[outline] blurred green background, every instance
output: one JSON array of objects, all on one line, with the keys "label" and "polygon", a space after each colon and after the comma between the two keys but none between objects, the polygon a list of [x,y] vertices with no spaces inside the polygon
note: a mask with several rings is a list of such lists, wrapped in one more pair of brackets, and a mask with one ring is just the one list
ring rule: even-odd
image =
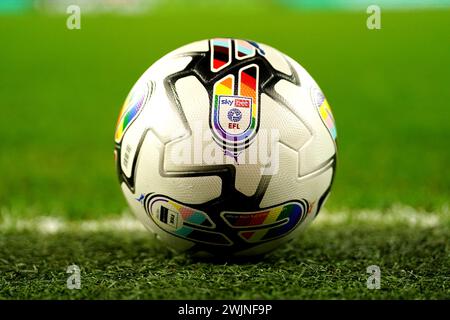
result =
[{"label": "blurred green background", "polygon": [[[0,207],[3,213],[12,213],[17,216],[54,215],[70,218],[93,218],[119,214],[127,208],[116,177],[113,159],[113,138],[116,120],[121,105],[132,85],[151,64],[167,52],[192,41],[214,37],[230,37],[251,39],[271,45],[295,59],[307,69],[321,86],[332,106],[337,123],[339,150],[337,177],[327,206],[330,210],[352,208],[385,208],[400,204],[432,211],[447,206],[450,194],[450,113],[449,109],[450,93],[450,13],[448,1],[430,1],[426,10],[420,2],[381,2],[381,30],[369,30],[366,26],[368,2],[344,1],[200,1],[130,1],[125,13],[119,1],[86,1],[19,1],[7,0],[0,4],[0,143]],[[74,3],[81,3],[81,30],[67,30],[65,7]]]}]

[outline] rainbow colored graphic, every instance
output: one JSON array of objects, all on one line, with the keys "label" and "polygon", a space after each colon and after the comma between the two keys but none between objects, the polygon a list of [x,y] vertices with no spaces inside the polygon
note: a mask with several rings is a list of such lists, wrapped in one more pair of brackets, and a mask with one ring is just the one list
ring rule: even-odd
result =
[{"label": "rainbow colored graphic", "polygon": [[194,209],[170,199],[161,195],[154,195],[146,198],[144,202],[144,206],[148,215],[152,218],[156,225],[165,231],[182,238],[194,241],[217,245],[229,246],[233,243],[223,234],[205,229],[212,229],[216,226],[205,213],[199,210]]},{"label": "rainbow colored graphic", "polygon": [[221,70],[227,66],[231,63],[231,39],[219,38],[211,40],[211,69],[213,72],[217,72]]},{"label": "rainbow colored graphic", "polygon": [[337,133],[334,118],[330,107],[329,104],[326,99],[325,99],[319,108],[319,112],[321,117],[329,131],[332,136],[335,141],[337,137]]},{"label": "rainbow colored graphic", "polygon": [[[231,156],[237,160],[238,155],[253,142],[257,132],[259,117],[259,68],[257,64],[250,64],[240,69],[237,75],[233,74],[229,74],[223,77],[214,84],[213,91],[211,118],[211,126],[213,133],[213,137],[217,144],[223,148],[225,154]],[[219,38],[210,40],[211,60],[211,71],[216,72],[223,70],[232,63],[233,57],[231,51],[234,42],[234,55],[236,60],[243,60],[255,56],[257,52],[263,55],[264,53],[257,43],[249,41]],[[226,122],[226,115],[231,109],[242,108],[240,111],[241,117],[233,123]],[[235,92],[235,79],[236,75],[238,78],[237,92]]]},{"label": "rainbow colored graphic", "polygon": [[226,95],[228,96],[233,94],[234,81],[234,77],[233,75],[229,75],[220,80],[215,84],[214,91],[215,98],[216,98],[220,95]]},{"label": "rainbow colored graphic", "polygon": [[146,84],[140,84],[133,88],[127,97],[122,107],[117,123],[115,135],[115,142],[119,144],[125,132],[133,121],[135,120],[143,108],[145,102],[148,95],[149,89]]},{"label": "rainbow colored graphic", "polygon": [[184,222],[192,224],[199,225],[207,227],[212,227],[213,223],[212,222],[204,212],[188,207],[171,200],[168,200],[167,203],[171,206],[178,211]]},{"label": "rainbow colored graphic", "polygon": [[[238,229],[247,229],[247,230],[239,232],[239,235],[246,241],[251,243],[264,241],[283,236],[290,232],[299,222],[305,218],[309,210],[309,203],[305,200],[298,202],[291,202],[283,205],[270,208],[257,212],[248,213],[228,212],[222,213],[223,219],[232,227]],[[255,228],[259,228],[256,230],[251,230]]]},{"label": "rainbow colored graphic", "polygon": [[220,134],[220,138],[226,139],[227,133],[224,128],[220,125],[219,120],[219,96],[230,96],[233,94],[234,82],[234,75],[228,75],[222,79],[217,82],[214,86],[214,100],[213,115],[212,113],[213,119],[213,125],[216,130],[215,131]]},{"label": "rainbow colored graphic", "polygon": [[250,136],[255,129],[258,112],[258,103],[257,99],[258,89],[257,85],[258,77],[258,68],[255,64],[240,70],[239,75],[240,80],[239,83],[239,95],[241,96],[250,97],[252,100],[252,115],[250,129],[251,131],[248,132],[247,136]]},{"label": "rainbow colored graphic", "polygon": [[[253,64],[241,69],[238,74],[238,90],[237,95],[234,95],[234,75],[228,75],[216,82],[213,89],[213,97],[211,117],[211,127],[213,128],[214,140],[221,146],[234,156],[252,143],[255,136],[259,118],[258,74],[259,70],[257,64]],[[227,110],[222,110],[219,101],[220,97],[229,97],[235,101],[241,98],[250,99],[251,103],[250,108],[250,112],[246,116],[242,118],[242,124],[246,129],[242,132],[238,133],[234,133],[227,127],[222,125],[220,121],[221,114]]]},{"label": "rainbow colored graphic", "polygon": [[[178,237],[197,242],[222,246],[227,246],[234,245],[232,241],[222,233],[213,230],[217,227],[211,220],[205,212],[191,208],[162,195],[152,194],[147,194],[142,203],[148,215],[158,227],[165,231]],[[266,241],[285,236],[294,229],[297,225],[303,221],[310,211],[310,207],[309,202],[303,199],[299,201],[293,201],[277,206],[266,208],[256,212],[236,212],[224,211],[220,213],[220,217],[225,221],[229,228],[235,229],[239,236],[246,242],[252,244]]]},{"label": "rainbow colored graphic", "polygon": [[239,60],[240,60],[255,56],[256,49],[255,48],[252,44],[247,41],[241,40],[236,40],[234,41],[235,45],[235,57]]},{"label": "rainbow colored graphic", "polygon": [[335,121],[332,113],[331,108],[322,91],[316,87],[311,88],[311,96],[314,104],[318,109],[321,118],[325,125],[329,131],[333,139],[336,140],[337,136],[336,126],[335,125]]}]

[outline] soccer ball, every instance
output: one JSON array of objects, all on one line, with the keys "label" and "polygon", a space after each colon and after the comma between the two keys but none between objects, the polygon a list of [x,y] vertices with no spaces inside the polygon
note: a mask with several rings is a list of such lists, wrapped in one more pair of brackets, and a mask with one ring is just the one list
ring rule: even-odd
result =
[{"label": "soccer ball", "polygon": [[115,155],[117,171],[122,190],[133,212],[156,237],[173,248],[201,255],[240,256],[259,255],[269,252],[295,237],[316,217],[329,194],[336,166],[336,129],[330,106],[315,81],[298,63],[270,46],[246,40],[217,38],[192,43],[173,51],[156,62],[144,73],[131,90],[120,113],[115,134]]}]

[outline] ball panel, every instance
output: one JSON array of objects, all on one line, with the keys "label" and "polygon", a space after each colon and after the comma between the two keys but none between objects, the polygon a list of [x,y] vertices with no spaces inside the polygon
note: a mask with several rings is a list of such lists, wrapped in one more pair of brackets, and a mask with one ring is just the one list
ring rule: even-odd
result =
[{"label": "ball panel", "polygon": [[314,79],[303,66],[298,63],[297,61],[286,55],[284,56],[287,61],[294,70],[297,75],[299,76],[301,84],[302,87],[307,88],[314,87],[318,87],[318,85]]},{"label": "ball panel", "polygon": [[188,128],[183,120],[182,114],[178,106],[174,105],[172,101],[169,97],[165,87],[164,87],[163,83],[160,82],[155,85],[155,90],[149,105],[146,108],[140,120],[136,125],[140,126],[142,131],[150,127],[155,134],[156,134],[161,142],[166,143],[175,139],[183,136],[188,133]]},{"label": "ball panel", "polygon": [[264,129],[268,131],[271,130],[275,130],[279,132],[279,140],[289,147],[295,150],[299,150],[303,145],[309,141],[312,137],[310,130],[304,125],[300,117],[280,102],[274,100],[265,94],[262,94],[262,106],[264,111],[261,114],[261,121],[260,132]]},{"label": "ball panel", "polygon": [[331,183],[332,175],[332,166],[328,167],[324,172],[319,171],[317,175],[312,175],[303,179],[299,177],[297,169],[299,160],[298,153],[280,143],[280,154],[279,158],[281,171],[280,169],[277,175],[272,176],[267,189],[261,202],[261,206],[270,206],[287,200],[285,199],[305,199],[311,204],[315,204]]},{"label": "ball panel", "polygon": [[254,195],[256,191],[261,180],[263,170],[263,166],[259,162],[260,159],[258,159],[258,163],[254,164],[249,163],[245,164],[235,165],[236,171],[236,175],[235,188],[240,192],[246,195],[246,196],[250,196]]},{"label": "ball panel", "polygon": [[275,84],[275,90],[287,100],[290,105],[295,106],[294,111],[298,117],[300,117],[305,125],[312,133],[311,139],[299,149],[299,155],[300,159],[298,168],[300,176],[306,175],[318,169],[324,163],[334,157],[336,151],[334,142],[318,113],[317,109],[312,103],[310,94],[308,90],[302,87],[295,86],[287,81],[283,80]]},{"label": "ball panel", "polygon": [[165,171],[163,168],[163,163],[164,155],[160,154],[164,150],[164,146],[150,129],[146,135],[140,151],[136,169],[136,194],[145,194],[153,192],[159,193],[170,197],[182,202],[196,204],[205,202],[219,197],[221,192],[221,181],[219,177],[215,176],[181,177],[177,177],[177,172]]},{"label": "ball panel", "polygon": [[[176,57],[171,59],[170,63],[165,62],[165,59],[160,59],[148,69],[140,78],[133,87],[132,94],[137,88],[145,86],[150,88],[147,99],[141,109],[139,115],[127,128],[122,135],[120,159],[119,159],[122,171],[127,177],[131,177],[132,173],[132,162],[135,157],[141,137],[147,129],[151,128],[162,142],[173,140],[177,136],[182,136],[185,132],[183,124],[178,111],[168,97],[164,85],[161,80],[173,73],[184,69],[191,60],[191,57]],[[167,126],[168,122],[172,126]]]},{"label": "ball panel", "polygon": [[182,107],[182,115],[186,122],[184,123],[185,131],[182,137],[170,141],[165,147],[165,154],[164,169],[170,171],[188,171],[197,170],[206,171],[210,170],[205,166],[233,163],[226,159],[221,148],[213,141],[209,125],[210,109],[210,103],[208,94],[205,88],[195,76],[188,76],[175,81],[175,88],[178,102]]},{"label": "ball panel", "polygon": [[200,130],[205,131],[209,131],[209,126],[210,104],[208,94],[205,88],[194,75],[179,79],[175,84],[176,92],[180,104],[182,105],[184,114],[188,122],[189,126],[193,126],[194,124],[201,125]]},{"label": "ball panel", "polygon": [[272,66],[275,69],[287,75],[291,75],[292,71],[290,66],[284,54],[270,46],[264,44],[260,44],[260,47],[264,50],[265,54],[266,55],[264,55],[267,60]]}]

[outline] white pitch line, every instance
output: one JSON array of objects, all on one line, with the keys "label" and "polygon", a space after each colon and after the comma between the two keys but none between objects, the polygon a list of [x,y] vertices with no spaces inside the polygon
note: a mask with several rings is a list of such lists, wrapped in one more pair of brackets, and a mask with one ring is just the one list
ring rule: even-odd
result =
[{"label": "white pitch line", "polygon": [[[365,224],[376,224],[381,226],[396,225],[401,225],[419,227],[434,227],[446,223],[450,225],[450,218],[448,207],[445,207],[437,213],[431,213],[404,206],[395,206],[383,212],[375,210],[341,210],[332,212],[325,210],[319,214],[316,220],[311,224],[314,226],[323,227],[343,225],[352,223]],[[45,234],[53,234],[68,231],[103,232],[107,231],[146,232],[146,230],[142,224],[130,214],[124,214],[118,217],[108,218],[93,220],[72,221],[54,216],[42,216],[31,218],[16,218],[6,210],[2,210],[0,217],[0,231],[35,231]]]},{"label": "white pitch line", "polygon": [[434,227],[440,225],[445,220],[449,221],[450,219],[443,219],[443,215],[449,217],[448,206],[441,209],[439,214],[418,210],[411,207],[397,205],[383,212],[371,209],[354,210],[342,210],[331,212],[325,210],[319,214],[314,224],[323,225],[336,225],[348,223],[372,223],[380,225],[388,225],[401,224],[420,227]]},{"label": "white pitch line", "polygon": [[44,216],[27,219],[4,219],[0,225],[0,231],[36,231],[45,234],[53,234],[68,231],[78,230],[88,232],[122,231],[134,232],[145,231],[144,226],[136,219],[132,215],[116,218],[92,220],[76,221],[70,221],[58,217]]}]

